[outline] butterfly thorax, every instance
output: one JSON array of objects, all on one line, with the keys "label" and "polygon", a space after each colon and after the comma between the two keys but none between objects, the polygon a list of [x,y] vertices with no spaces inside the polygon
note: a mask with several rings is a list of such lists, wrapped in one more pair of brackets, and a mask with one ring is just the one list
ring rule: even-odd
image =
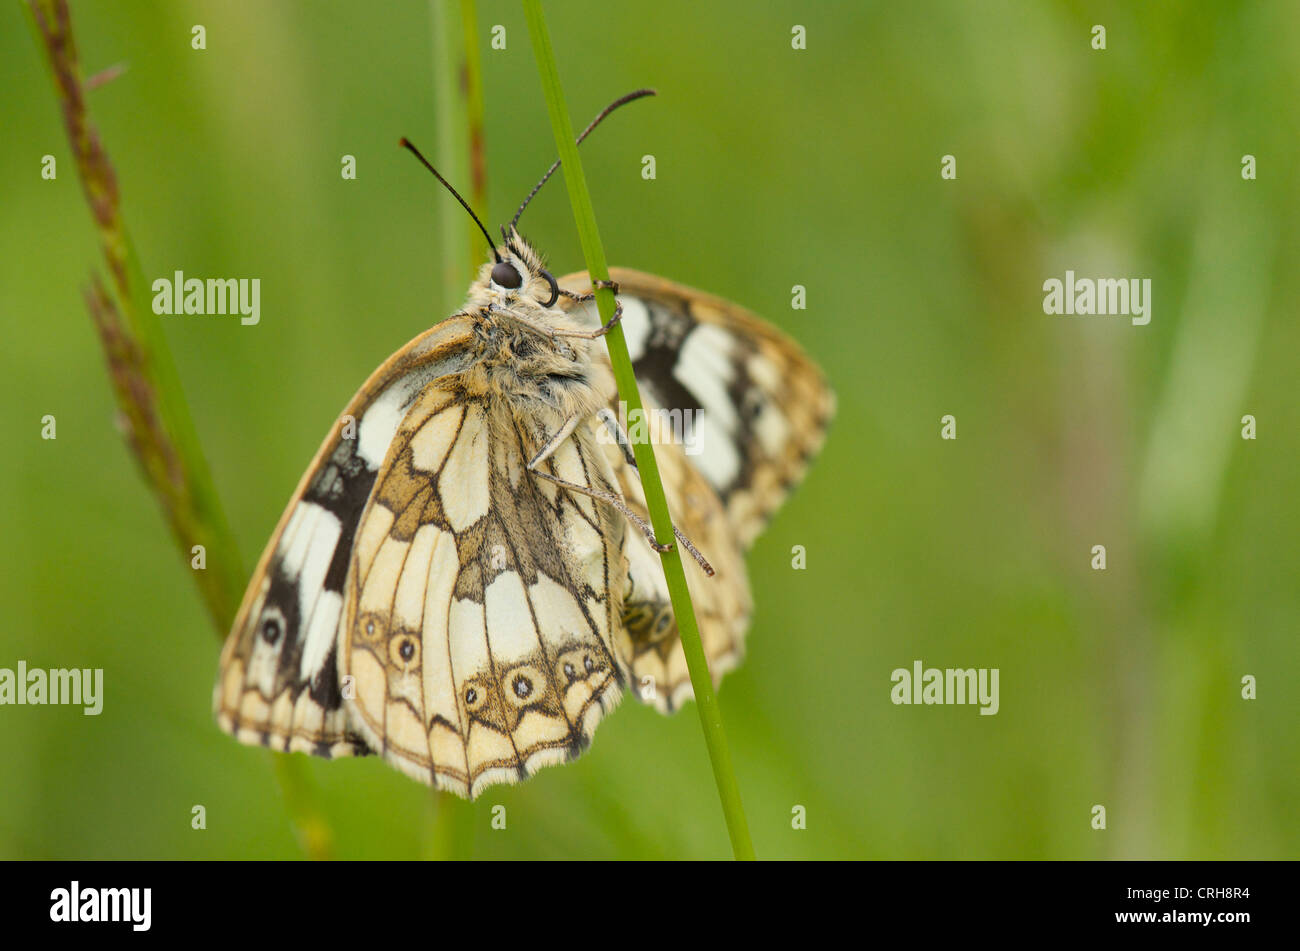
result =
[{"label": "butterfly thorax", "polygon": [[[607,369],[592,361],[589,341],[560,338],[552,339],[518,323],[507,315],[494,311],[472,315],[476,342],[480,349],[480,359],[462,375],[464,386],[470,394],[500,397],[513,404],[518,413],[532,412],[562,421],[572,415],[589,416],[608,403],[614,392],[613,382]],[[557,327],[568,327],[573,323],[561,315],[555,322]]]}]

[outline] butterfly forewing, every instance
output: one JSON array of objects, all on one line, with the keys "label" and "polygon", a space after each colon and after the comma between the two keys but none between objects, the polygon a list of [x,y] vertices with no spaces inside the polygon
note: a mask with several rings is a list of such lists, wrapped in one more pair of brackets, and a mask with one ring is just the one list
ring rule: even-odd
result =
[{"label": "butterfly forewing", "polygon": [[356,528],[370,495],[383,454],[408,405],[430,381],[466,366],[471,338],[463,321],[449,319],[411,342],[376,371],[353,398],[324,441],[292,497],[260,560],[224,648],[214,701],[219,725],[242,741],[285,751],[304,751],[327,757],[369,752],[364,741],[350,723],[338,668],[336,640]]}]

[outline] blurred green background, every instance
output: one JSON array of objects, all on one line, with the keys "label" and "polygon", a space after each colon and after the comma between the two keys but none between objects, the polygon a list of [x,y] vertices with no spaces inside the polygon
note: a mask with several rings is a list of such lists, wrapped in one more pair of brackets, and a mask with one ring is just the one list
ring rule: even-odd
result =
[{"label": "blurred green background", "polygon": [[[754,3],[663,0],[650,6],[550,2],[546,10],[575,124],[624,91],[651,84],[661,95],[617,114],[582,149],[609,259],[733,298],[782,326],[825,366],[841,402],[826,450],[749,558],[757,606],[745,663],[719,693],[756,850],[764,858],[1293,858],[1300,854],[1300,728],[1296,700],[1298,589],[1297,249],[1300,8],[1289,2],[1178,5],[1068,2]],[[90,96],[146,275],[260,277],[262,322],[174,317],[164,327],[248,571],[321,437],[357,386],[389,353],[449,312],[465,292],[442,278],[439,217],[459,209],[395,142],[402,134],[435,152],[434,33],[428,3],[73,3],[74,25],[86,74],[125,60],[130,70]],[[104,667],[107,699],[98,719],[67,707],[0,707],[0,858],[300,857],[269,755],[220,734],[209,711],[219,640],[114,424],[114,399],[79,289],[102,262],[45,64],[19,3],[0,3],[0,393],[5,404],[0,602],[12,610],[0,636],[0,665]],[[630,699],[603,724],[585,757],[437,817],[430,792],[375,759],[307,765],[341,857],[728,857],[728,840],[694,708],[667,720]],[[479,4],[491,223],[506,221],[555,151],[520,4]],[[1041,283],[1065,273],[1153,280],[1152,323],[1045,317]],[[1002,710],[892,705],[890,672],[920,659],[928,666],[999,667]],[[567,197],[557,178],[522,221],[560,274],[583,266]],[[341,155],[357,155],[358,180],[340,179]],[[1092,545],[1107,545],[1108,570],[1090,570]],[[939,440],[942,415],[956,416],[958,440]],[[58,157],[58,180],[39,178],[44,153]],[[1241,180],[1242,155],[1257,156],[1258,181]],[[1240,699],[1242,676],[1258,677],[1259,699]],[[940,180],[942,155],[957,157],[957,181]],[[57,416],[57,441],[40,439],[42,415]],[[807,26],[807,50],[791,50],[791,25]],[[1258,419],[1258,440],[1240,439],[1242,415]],[[489,828],[494,804],[507,805],[507,830]],[[1107,807],[1107,831],[1089,827],[1093,804]],[[506,26],[507,49],[488,48],[492,25]],[[807,310],[791,310],[792,285],[807,286]],[[640,178],[642,155],[657,156],[657,180]],[[190,49],[194,23],[207,27],[207,50]],[[192,805],[206,806],[207,830],[191,830]],[[807,570],[791,569],[791,546],[806,546]],[[791,829],[792,806],[807,807],[807,830]],[[1096,23],[1106,25],[1108,50],[1089,46]]]}]

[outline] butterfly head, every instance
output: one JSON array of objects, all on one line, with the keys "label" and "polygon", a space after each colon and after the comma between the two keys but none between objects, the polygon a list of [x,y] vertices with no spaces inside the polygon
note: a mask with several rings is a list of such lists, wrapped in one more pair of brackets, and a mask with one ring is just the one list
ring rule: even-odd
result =
[{"label": "butterfly head", "polygon": [[[519,234],[516,225],[531,200],[560,167],[560,159],[555,161],[520,205],[509,225],[501,228],[503,243],[498,247],[470,205],[407,139],[402,138],[399,144],[414,155],[460,203],[487,239],[493,259],[485,263],[470,290],[467,309],[490,315],[493,311],[509,313],[526,321],[530,318],[547,317],[555,318],[558,312],[553,310],[562,293],[554,277],[545,269],[541,255]],[[621,97],[602,110],[577,138],[578,144],[612,112],[627,103],[656,94],[650,89],[640,89]]]},{"label": "butterfly head", "polygon": [[471,301],[505,310],[523,307],[530,310],[535,306],[545,309],[553,307],[559,299],[560,289],[555,279],[545,267],[541,254],[511,226],[509,230],[502,228],[503,243],[494,249],[493,258],[484,264],[470,292]]}]

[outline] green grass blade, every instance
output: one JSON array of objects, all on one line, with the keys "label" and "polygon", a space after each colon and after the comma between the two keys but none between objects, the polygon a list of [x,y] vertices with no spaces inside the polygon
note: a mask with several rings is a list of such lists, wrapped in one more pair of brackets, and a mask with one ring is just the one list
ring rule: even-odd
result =
[{"label": "green grass blade", "polygon": [[[714,692],[682,564],[679,547],[661,555],[672,604],[690,674],[703,731],[735,858],[750,860],[755,856],[723,728],[720,709]],[[522,0],[565,179],[588,271],[593,281],[608,280],[609,273],[555,59],[540,0]],[[672,523],[653,450],[648,441],[635,441],[633,448],[656,538],[662,544],[674,541]],[[629,418],[642,414],[642,406],[622,327],[616,325],[605,338],[621,399],[627,405]],[[611,319],[616,305],[613,291],[600,288],[595,296],[603,323]]]}]

